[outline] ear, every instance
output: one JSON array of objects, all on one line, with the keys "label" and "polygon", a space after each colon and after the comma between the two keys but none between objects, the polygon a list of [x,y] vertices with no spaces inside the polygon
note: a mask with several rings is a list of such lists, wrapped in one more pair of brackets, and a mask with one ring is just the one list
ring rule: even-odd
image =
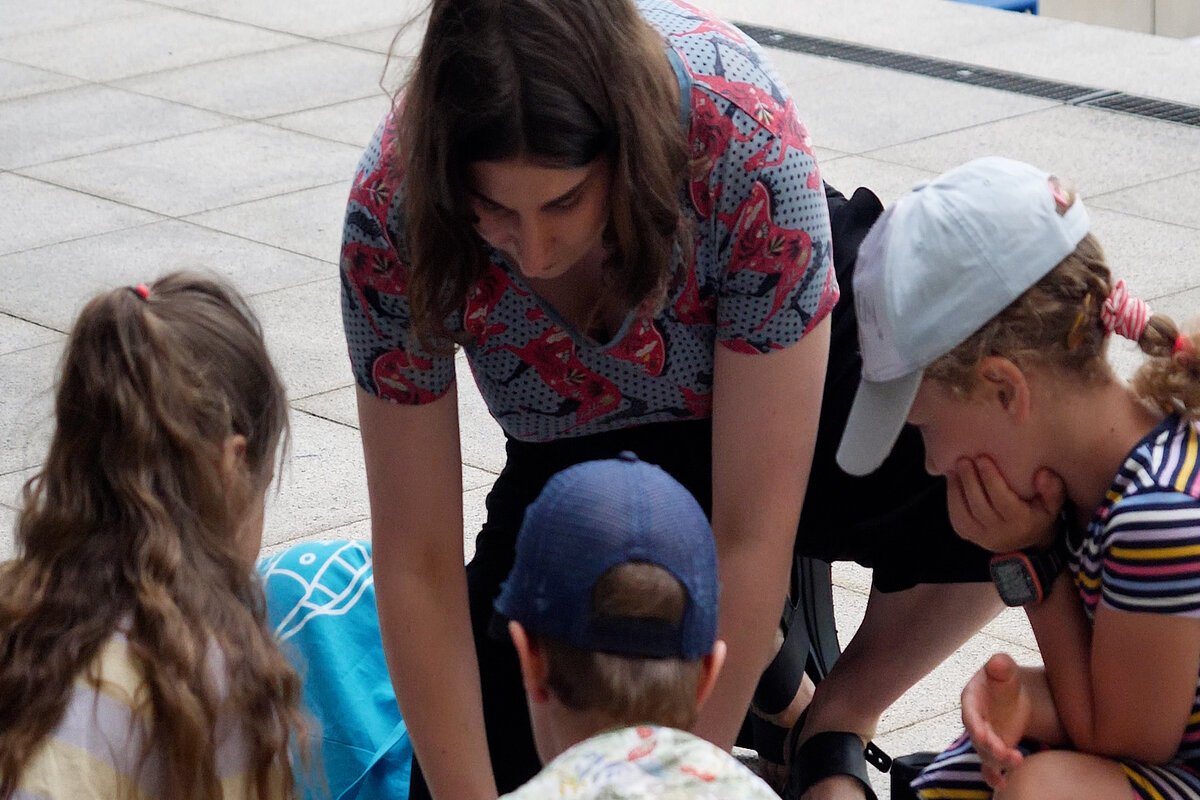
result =
[{"label": "ear", "polygon": [[714,644],[712,651],[702,659],[699,679],[697,689],[697,699],[696,703],[697,711],[701,709],[710,697],[725,661],[727,650],[726,644],[723,640],[717,639]]},{"label": "ear", "polygon": [[518,656],[522,674],[522,679],[526,694],[531,703],[544,703],[550,700],[550,690],[548,684],[548,673],[549,669],[545,651],[536,645],[529,637],[522,625],[516,621],[509,621],[508,630]]},{"label": "ear", "polygon": [[977,392],[981,392],[984,402],[995,403],[1014,421],[1022,422],[1029,416],[1031,401],[1031,393],[1027,375],[1009,359],[997,356],[989,356],[980,361],[976,367],[977,381]]},{"label": "ear", "polygon": [[246,437],[240,434],[231,434],[225,438],[222,447],[222,453],[221,466],[222,474],[227,486],[232,486],[245,474],[247,445]]}]

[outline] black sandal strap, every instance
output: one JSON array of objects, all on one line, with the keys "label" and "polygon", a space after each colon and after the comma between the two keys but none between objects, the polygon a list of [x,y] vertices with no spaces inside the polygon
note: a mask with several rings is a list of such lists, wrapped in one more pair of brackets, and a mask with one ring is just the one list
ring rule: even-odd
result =
[{"label": "black sandal strap", "polygon": [[799,800],[806,791],[817,782],[836,775],[847,775],[857,780],[863,788],[867,800],[877,800],[866,771],[867,760],[883,772],[891,767],[891,758],[871,742],[864,748],[861,738],[857,734],[841,731],[824,731],[815,734],[800,745],[794,754],[784,795],[785,800]]},{"label": "black sandal strap", "polygon": [[786,632],[780,648],[773,659],[763,672],[757,685],[752,700],[754,708],[763,714],[772,715],[782,712],[792,703],[805,675],[805,669],[809,654],[809,641],[803,629],[793,629]]}]

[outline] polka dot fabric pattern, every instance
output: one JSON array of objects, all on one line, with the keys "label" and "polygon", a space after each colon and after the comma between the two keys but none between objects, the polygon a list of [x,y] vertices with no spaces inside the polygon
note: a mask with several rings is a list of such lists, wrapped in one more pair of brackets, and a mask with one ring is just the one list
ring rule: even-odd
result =
[{"label": "polka dot fabric pattern", "polygon": [[[545,441],[670,420],[710,416],[715,348],[719,345],[741,353],[765,353],[793,345],[829,313],[837,299],[826,199],[809,138],[790,99],[752,40],[707,13],[676,0],[647,0],[638,6],[682,67],[680,83],[688,108],[691,166],[680,196],[682,210],[696,235],[689,263],[677,254],[676,279],[664,308],[654,316],[635,309],[611,341],[601,344],[581,335],[544,304],[500,253],[490,250],[487,273],[470,290],[460,313],[448,321],[449,330],[463,335],[466,355],[489,410],[509,435],[524,441]],[[397,403],[423,404],[444,395],[454,380],[453,355],[425,350],[410,332],[400,177],[386,155],[394,149],[394,126],[387,118],[360,160],[347,209],[341,263],[344,328],[356,382],[366,391]]]}]

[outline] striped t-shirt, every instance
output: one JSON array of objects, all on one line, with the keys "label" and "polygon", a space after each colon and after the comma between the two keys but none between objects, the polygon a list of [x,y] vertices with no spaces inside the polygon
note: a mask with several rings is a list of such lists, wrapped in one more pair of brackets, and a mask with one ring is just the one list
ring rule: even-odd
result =
[{"label": "striped t-shirt", "polygon": [[[153,749],[141,764],[149,704],[148,691],[124,634],[116,633],[106,642],[92,663],[77,676],[62,720],[37,751],[22,774],[14,800],[111,800],[125,798],[132,800],[165,800],[173,795],[162,774],[162,762]],[[216,747],[217,769],[225,800],[242,800],[251,797],[252,775],[241,728],[218,718]]]},{"label": "striped t-shirt", "polygon": [[[1132,449],[1092,518],[1082,548],[1072,568],[1088,615],[1093,616],[1099,603],[1123,611],[1200,617],[1200,423],[1167,417]],[[1176,759],[1200,765],[1200,675],[1195,700]]]}]

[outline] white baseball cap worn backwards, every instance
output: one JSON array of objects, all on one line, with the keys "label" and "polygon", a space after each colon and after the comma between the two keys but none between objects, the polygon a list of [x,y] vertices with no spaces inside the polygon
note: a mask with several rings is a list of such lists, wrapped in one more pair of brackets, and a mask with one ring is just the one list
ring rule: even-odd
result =
[{"label": "white baseball cap worn backwards", "polygon": [[1081,200],[1071,198],[1052,175],[1028,164],[1004,158],[988,157],[969,162],[911,190],[883,213],[863,241],[855,266],[854,293],[863,363],[862,376],[836,458],[847,473],[864,476],[878,468],[890,452],[906,420],[926,367],[956,347],[1041,279],[1076,248],[1089,230],[1089,218]]}]

